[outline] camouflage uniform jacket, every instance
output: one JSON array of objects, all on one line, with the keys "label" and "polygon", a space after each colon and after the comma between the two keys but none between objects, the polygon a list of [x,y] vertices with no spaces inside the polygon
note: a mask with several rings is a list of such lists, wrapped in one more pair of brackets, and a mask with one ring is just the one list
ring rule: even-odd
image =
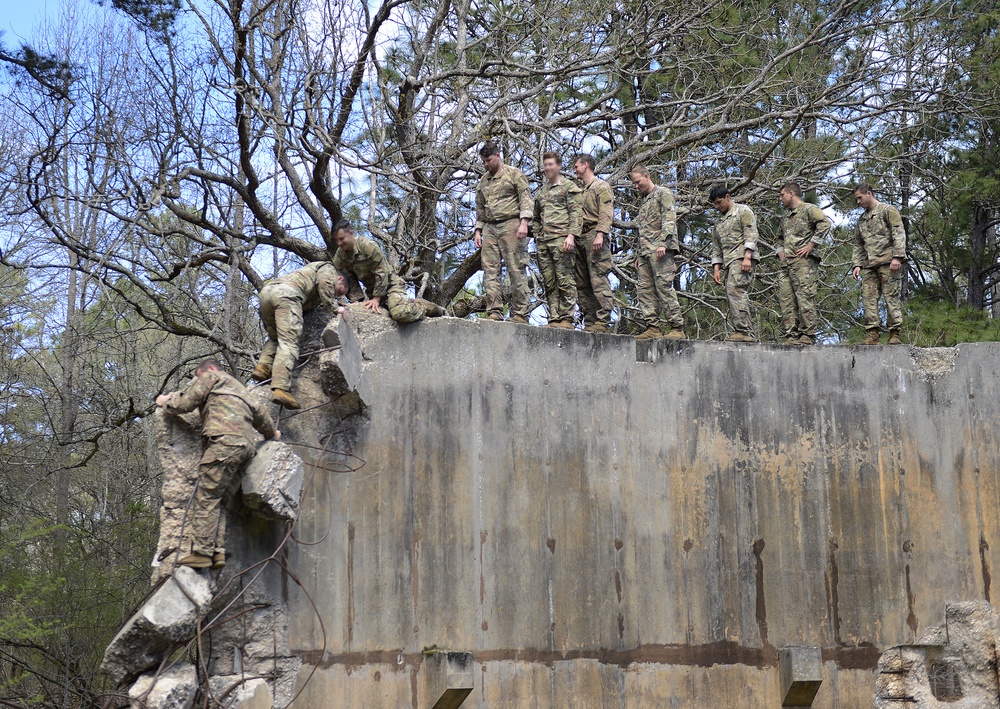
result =
[{"label": "camouflage uniform jacket", "polygon": [[558,183],[552,184],[546,180],[538,191],[534,201],[532,227],[535,239],[545,241],[563,239],[570,234],[577,238],[581,233],[581,188],[574,182],[559,175]]},{"label": "camouflage uniform jacket", "polygon": [[610,233],[613,217],[613,192],[611,186],[606,181],[595,177],[590,184],[583,187],[582,200],[582,232],[594,230],[606,234]]},{"label": "camouflage uniform jacket", "polygon": [[255,428],[267,439],[272,439],[276,432],[270,415],[249,393],[243,385],[228,373],[217,370],[210,370],[197,376],[182,389],[171,394],[164,408],[166,413],[174,415],[190,412],[199,407],[202,424],[202,435],[206,437],[225,436],[238,436],[248,441],[253,441]]},{"label": "camouflage uniform jacket", "polygon": [[639,233],[639,255],[646,256],[653,254],[660,247],[666,247],[667,251],[679,252],[677,236],[675,201],[673,193],[665,186],[656,186],[642,201],[636,220]]},{"label": "camouflage uniform jacket", "polygon": [[354,276],[363,283],[371,298],[383,298],[390,292],[405,293],[405,283],[391,268],[384,254],[376,243],[369,238],[356,236],[353,251],[348,253],[338,249],[334,256],[333,265],[340,271]]},{"label": "camouflage uniform jacket", "polygon": [[278,277],[266,282],[264,287],[278,285],[289,286],[295,290],[301,297],[303,311],[307,311],[321,304],[335,307],[337,299],[335,290],[339,274],[331,262],[327,261],[308,262],[304,267]]},{"label": "camouflage uniform jacket", "polygon": [[894,207],[879,202],[870,210],[866,210],[859,219],[855,230],[852,266],[864,268],[888,264],[894,258],[902,261],[906,259],[906,236],[900,214]]},{"label": "camouflage uniform jacket", "polygon": [[533,215],[533,204],[528,181],[523,172],[509,165],[502,165],[495,175],[486,172],[477,184],[476,193],[476,230],[482,230],[486,223],[493,223],[516,218],[531,219]]},{"label": "camouflage uniform jacket", "polygon": [[[790,211],[784,218],[782,224],[783,242],[776,248],[779,254],[787,253],[789,258],[795,258],[795,253],[806,246],[810,241],[817,245],[821,244],[824,236],[829,233],[832,228],[832,223],[817,205],[805,202],[801,202],[798,206]],[[809,256],[819,259],[819,253],[814,249]]]},{"label": "camouflage uniform jacket", "polygon": [[713,249],[712,256],[712,264],[727,265],[735,261],[742,261],[746,250],[750,250],[752,260],[757,260],[757,245],[758,235],[755,215],[751,208],[743,204],[733,203],[731,209],[717,219],[712,232]]}]

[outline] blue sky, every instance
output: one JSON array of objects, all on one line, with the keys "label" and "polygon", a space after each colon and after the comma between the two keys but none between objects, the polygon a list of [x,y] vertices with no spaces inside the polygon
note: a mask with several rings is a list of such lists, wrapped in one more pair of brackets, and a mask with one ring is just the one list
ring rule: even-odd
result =
[{"label": "blue sky", "polygon": [[14,48],[20,45],[22,41],[30,39],[31,31],[37,20],[44,16],[47,10],[57,7],[56,3],[48,0],[0,0],[0,28],[3,32],[4,45],[8,48]]}]

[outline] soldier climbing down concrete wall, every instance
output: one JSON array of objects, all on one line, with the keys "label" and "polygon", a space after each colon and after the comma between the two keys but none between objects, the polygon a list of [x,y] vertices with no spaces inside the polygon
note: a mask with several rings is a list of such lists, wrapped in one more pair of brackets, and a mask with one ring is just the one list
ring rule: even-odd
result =
[{"label": "soldier climbing down concrete wall", "polygon": [[179,553],[190,551],[176,563],[195,568],[220,568],[225,566],[225,525],[221,507],[223,498],[236,483],[235,474],[243,462],[255,457],[255,429],[267,439],[280,439],[270,416],[241,383],[224,371],[218,359],[206,359],[197,368],[194,378],[184,389],[157,397],[156,404],[168,414],[177,415],[200,409],[201,431],[204,449],[197,471],[168,471],[172,473],[197,477],[182,533],[183,537],[177,547]]}]

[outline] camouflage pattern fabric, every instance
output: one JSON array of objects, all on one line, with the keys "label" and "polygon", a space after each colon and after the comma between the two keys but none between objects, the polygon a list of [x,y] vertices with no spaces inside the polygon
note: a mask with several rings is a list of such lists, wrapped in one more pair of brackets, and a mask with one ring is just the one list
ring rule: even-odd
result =
[{"label": "camouflage pattern fabric", "polygon": [[549,306],[549,322],[561,321],[572,323],[577,294],[574,272],[576,257],[575,251],[564,253],[561,249],[564,239],[549,239],[536,242],[538,254],[538,264],[546,294],[546,298]]},{"label": "camouflage pattern fabric", "polygon": [[751,208],[745,205],[734,203],[729,210],[717,218],[712,233],[712,264],[718,264],[726,268],[735,261],[742,261],[746,250],[751,250],[751,260],[757,260],[757,246],[758,234],[755,215]]},{"label": "camouflage pattern fabric", "polygon": [[613,295],[608,276],[612,269],[612,258],[607,236],[602,248],[595,253],[592,248],[598,229],[587,230],[576,242],[574,270],[578,301],[581,314],[587,324],[602,323],[606,325],[610,323],[613,300]]},{"label": "camouflage pattern fabric", "polygon": [[889,205],[878,202],[873,208],[864,212],[857,223],[854,236],[854,246],[852,254],[852,266],[864,269],[890,263],[893,258],[905,261],[907,244],[905,232],[900,214],[895,208]]},{"label": "camouflage pattern fabric", "polygon": [[[778,253],[791,257],[810,242],[821,246],[824,237],[832,230],[832,223],[826,216],[819,207],[810,203],[802,202],[794,209],[789,211],[782,221],[782,242],[776,249]],[[814,247],[810,257],[820,261],[820,254],[818,249]]]},{"label": "camouflage pattern fabric", "polygon": [[503,300],[502,295],[502,267],[505,263],[510,277],[512,293],[510,311],[511,316],[519,316],[527,317],[530,303],[530,291],[526,271],[529,261],[527,246],[527,239],[518,239],[516,233],[519,226],[519,218],[514,218],[499,224],[486,224],[482,232],[482,244],[481,255],[488,314],[502,315]]},{"label": "camouflage pattern fabric", "polygon": [[677,296],[673,286],[673,281],[677,273],[675,258],[676,252],[668,250],[663,258],[658,258],[654,255],[639,255],[638,260],[638,294],[639,320],[645,328],[655,327],[661,322],[673,328],[682,328],[684,323]]},{"label": "camouflage pattern fabric", "polygon": [[487,225],[517,219],[531,219],[533,215],[533,203],[529,185],[526,176],[518,169],[508,165],[502,165],[494,176],[487,171],[476,185],[476,230],[484,230]]},{"label": "camouflage pattern fabric", "polygon": [[334,254],[333,264],[339,271],[356,277],[365,287],[371,299],[379,299],[387,309],[391,318],[400,323],[408,323],[422,319],[425,314],[424,308],[410,300],[407,294],[405,282],[393,271],[381,249],[374,241],[366,237],[356,236],[353,252],[345,252],[340,249]]},{"label": "camouflage pattern fabric", "polygon": [[887,263],[873,267],[862,268],[861,274],[862,307],[863,305],[865,330],[880,329],[880,316],[878,308],[878,300],[880,293],[885,298],[887,314],[887,328],[891,330],[900,328],[902,324],[902,309],[900,297],[904,272],[902,268],[894,272]]},{"label": "camouflage pattern fabric", "polygon": [[728,317],[730,325],[735,332],[752,336],[752,329],[749,306],[749,289],[752,279],[752,272],[742,272],[742,260],[731,262],[726,268],[725,284],[728,307]]},{"label": "camouflage pattern fabric", "polygon": [[817,260],[810,257],[789,259],[779,267],[779,284],[778,295],[781,314],[783,331],[786,337],[795,337],[803,335],[815,337],[818,330],[818,316],[815,303],[819,280],[819,265]]},{"label": "camouflage pattern fabric", "polygon": [[654,253],[659,247],[665,247],[668,251],[679,252],[677,233],[675,201],[673,193],[667,187],[657,186],[649,194],[645,195],[636,218],[636,222],[639,232],[639,256],[647,256]]},{"label": "camouflage pattern fabric", "polygon": [[568,235],[579,236],[581,232],[581,190],[574,182],[560,176],[558,183],[552,184],[547,181],[541,186],[534,200],[532,227],[535,241],[562,240]]},{"label": "camouflage pattern fabric", "polygon": [[274,424],[269,414],[258,401],[251,396],[243,384],[227,373],[219,370],[210,370],[195,377],[182,389],[171,394],[164,408],[166,414],[175,415],[199,409],[202,423],[202,435],[208,438],[219,436],[238,436],[245,440],[252,440],[259,431],[267,440],[275,436]]}]

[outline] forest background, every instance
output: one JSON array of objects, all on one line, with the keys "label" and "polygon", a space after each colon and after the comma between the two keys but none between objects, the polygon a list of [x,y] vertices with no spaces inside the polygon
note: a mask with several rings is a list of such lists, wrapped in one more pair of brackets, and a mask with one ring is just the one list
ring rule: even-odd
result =
[{"label": "forest background", "polygon": [[[27,38],[0,38],[0,476],[0,706],[116,707],[118,694],[97,671],[104,646],[146,591],[157,522],[159,475],[147,422],[156,395],[181,385],[198,359],[216,354],[244,379],[262,343],[254,296],[266,279],[307,261],[327,258],[331,224],[345,215],[376,240],[414,292],[472,318],[484,307],[472,234],[475,183],[482,171],[476,148],[488,138],[537,185],[542,152],[594,153],[600,175],[617,187],[613,245],[619,333],[633,332],[635,274],[631,265],[637,195],[628,187],[628,169],[639,162],[678,194],[684,261],[677,283],[690,334],[703,340],[725,336],[724,293],[709,277],[710,186],[723,182],[758,214],[764,257],[752,291],[752,311],[762,340],[778,337],[774,243],[782,215],[776,189],[796,179],[838,225],[822,252],[821,341],[831,344],[860,340],[858,287],[849,274],[853,183],[872,182],[880,199],[901,208],[909,236],[904,339],[920,346],[1000,339],[998,285],[1000,8],[994,0],[589,0],[533,0],[67,0],[53,6]],[[544,322],[544,299],[535,276],[536,321]]]}]

